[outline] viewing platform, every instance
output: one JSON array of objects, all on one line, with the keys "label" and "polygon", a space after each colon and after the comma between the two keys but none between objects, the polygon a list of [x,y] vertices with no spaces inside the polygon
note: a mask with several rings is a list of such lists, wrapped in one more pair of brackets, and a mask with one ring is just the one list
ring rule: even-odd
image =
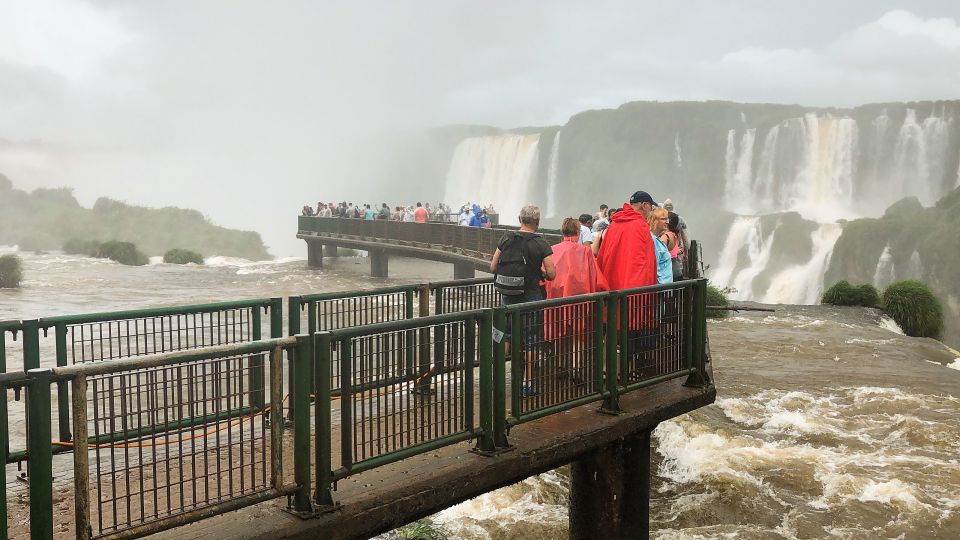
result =
[{"label": "viewing platform", "polygon": [[[22,355],[24,371],[0,374],[3,391],[0,440],[8,481],[0,492],[0,529],[8,538],[133,538],[154,534],[174,538],[364,538],[396,528],[478,495],[564,465],[571,464],[570,538],[643,538],[649,533],[650,433],[659,423],[715,401],[705,325],[705,279],[501,307],[491,279],[473,279],[375,289],[0,322],[0,367],[15,353]],[[9,481],[24,462],[30,467],[25,482]],[[25,414],[28,437],[7,427],[21,424]]]}]

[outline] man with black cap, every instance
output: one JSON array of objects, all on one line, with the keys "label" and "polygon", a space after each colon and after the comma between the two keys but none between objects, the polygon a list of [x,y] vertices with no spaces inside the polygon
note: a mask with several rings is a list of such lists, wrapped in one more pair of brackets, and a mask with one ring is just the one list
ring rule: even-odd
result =
[{"label": "man with black cap", "polygon": [[608,281],[611,290],[618,290],[657,284],[657,267],[654,246],[647,220],[647,216],[656,203],[646,191],[637,191],[630,197],[630,202],[623,205],[623,209],[614,215],[606,232],[598,254],[597,263]]}]

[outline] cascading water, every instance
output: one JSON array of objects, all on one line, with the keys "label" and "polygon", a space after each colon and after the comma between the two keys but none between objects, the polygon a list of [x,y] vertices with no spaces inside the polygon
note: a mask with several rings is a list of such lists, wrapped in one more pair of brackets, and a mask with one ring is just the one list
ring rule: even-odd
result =
[{"label": "cascading water", "polygon": [[716,269],[711,269],[709,276],[712,283],[721,289],[729,286],[735,272],[738,268],[739,255],[745,244],[750,233],[759,227],[759,217],[740,216],[735,219],[728,234],[720,253]]},{"label": "cascading water", "polygon": [[727,208],[738,213],[750,213],[752,194],[751,172],[753,157],[753,151],[756,132],[755,127],[745,130],[740,140],[739,148],[733,148],[736,137],[735,129],[731,131],[728,137],[727,157],[733,155],[737,156],[733,164],[728,159],[727,168],[727,175],[726,204]]},{"label": "cascading water", "polygon": [[763,303],[782,304],[817,304],[823,291],[823,275],[829,263],[833,248],[843,230],[839,224],[821,224],[811,237],[813,245],[813,253],[808,263],[791,267],[783,271],[774,277],[763,299]]},{"label": "cascading water", "polygon": [[753,286],[755,278],[766,269],[771,257],[777,226],[765,238],[761,229],[759,220],[757,220],[756,225],[750,229],[747,238],[746,247],[750,265],[738,272],[732,282],[732,287],[734,291],[731,295],[735,300],[749,300],[757,297],[757,293]]},{"label": "cascading water", "polygon": [[880,289],[884,288],[895,280],[895,270],[889,244],[884,247],[884,249],[878,259],[876,270],[874,274],[873,282],[874,286]]},{"label": "cascading water", "polygon": [[547,202],[546,206],[545,217],[550,218],[555,216],[556,212],[556,199],[559,159],[559,151],[561,132],[559,129],[554,137],[553,145],[552,145],[549,163],[547,189]]},{"label": "cascading water", "polygon": [[538,158],[539,134],[520,135],[504,134],[505,135],[467,138],[460,142],[455,149],[447,176],[444,200],[456,208],[467,202],[477,202],[483,204],[494,202],[501,215],[516,216],[528,199],[531,180],[535,174]]}]

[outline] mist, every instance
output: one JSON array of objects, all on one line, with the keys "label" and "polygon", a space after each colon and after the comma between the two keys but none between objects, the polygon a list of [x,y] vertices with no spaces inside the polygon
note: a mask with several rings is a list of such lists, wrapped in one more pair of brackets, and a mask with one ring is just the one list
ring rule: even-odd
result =
[{"label": "mist", "polygon": [[260,231],[274,256],[303,255],[306,247],[294,237],[298,209],[321,200],[396,204],[440,197],[415,184],[402,186],[403,201],[386,199],[397,192],[386,166],[397,151],[384,141],[415,139],[421,130],[451,123],[502,127],[563,124],[576,112],[639,100],[727,100],[845,107],[871,102],[955,98],[960,84],[960,6],[953,2],[810,2],[803,6],[755,1],[728,3],[692,1],[680,5],[650,2],[532,2],[482,3],[462,1],[345,3],[221,1],[201,2],[107,2],[5,0],[0,7],[0,170],[19,188],[70,186],[85,206],[101,195],[144,206],[178,206],[198,209],[220,226]]}]

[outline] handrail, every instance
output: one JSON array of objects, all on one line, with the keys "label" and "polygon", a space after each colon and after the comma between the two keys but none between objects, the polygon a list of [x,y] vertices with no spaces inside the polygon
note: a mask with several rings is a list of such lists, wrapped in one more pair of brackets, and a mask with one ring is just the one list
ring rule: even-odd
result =
[{"label": "handrail", "polygon": [[57,324],[78,324],[121,320],[135,318],[174,315],[181,315],[213,312],[228,309],[234,309],[256,307],[270,307],[272,299],[267,298],[211,303],[124,310],[108,312],[100,312],[84,314],[52,316],[39,319],[40,329],[53,327]]}]

